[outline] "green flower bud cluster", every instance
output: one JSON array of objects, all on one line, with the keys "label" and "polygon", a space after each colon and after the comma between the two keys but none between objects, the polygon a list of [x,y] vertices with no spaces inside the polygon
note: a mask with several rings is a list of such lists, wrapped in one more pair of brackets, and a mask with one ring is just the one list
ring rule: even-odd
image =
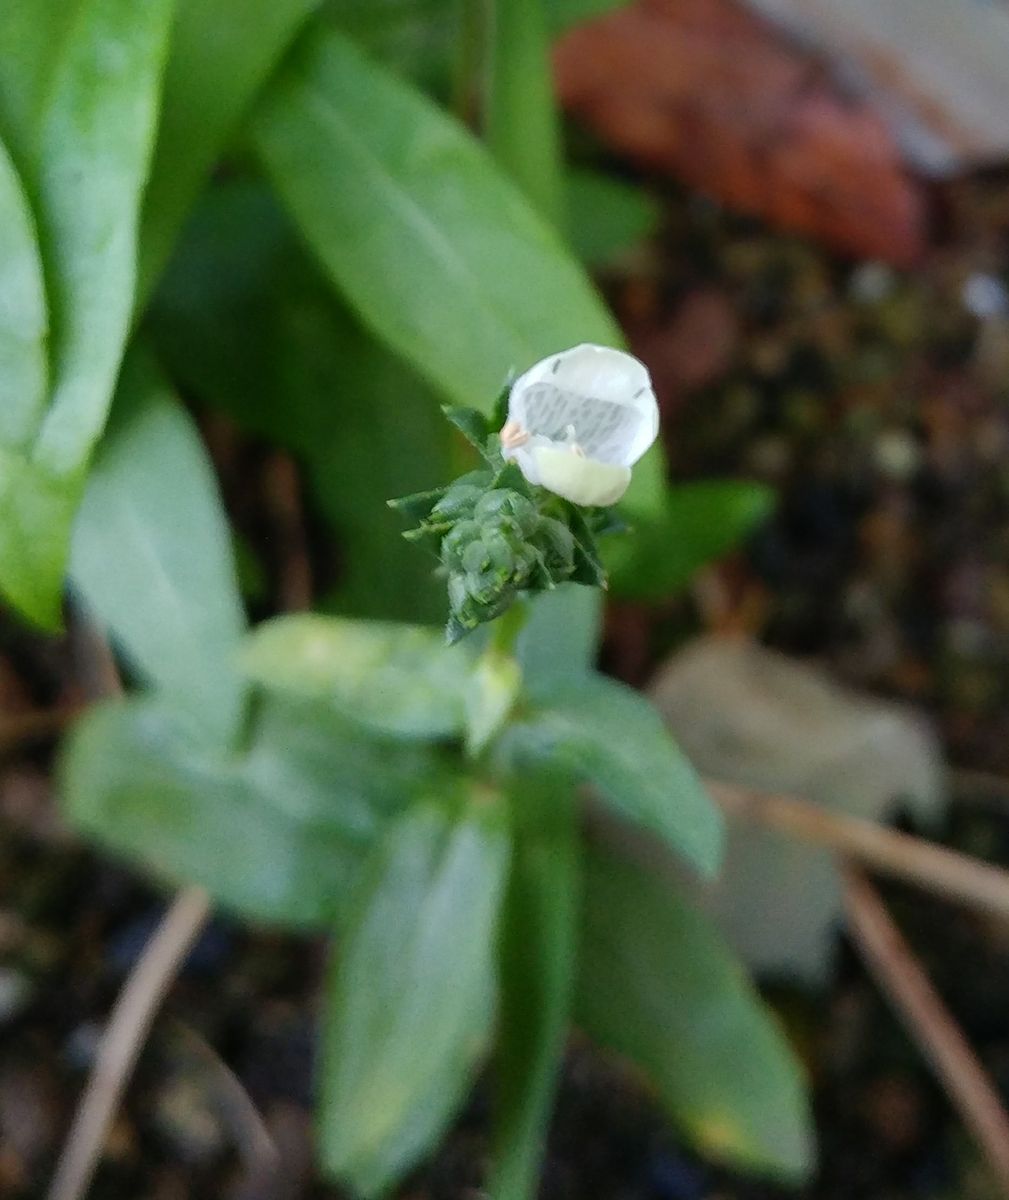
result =
[{"label": "green flower bud cluster", "polygon": [[450,644],[505,612],[519,596],[549,590],[568,580],[592,586],[605,586],[605,577],[592,531],[602,513],[589,514],[542,488],[531,486],[514,463],[503,462],[496,433],[491,433],[485,417],[470,409],[449,409],[446,414],[480,451],[486,465],[442,488],[392,501],[390,505],[420,523],[404,535],[409,539],[427,541],[435,551],[446,574],[450,614],[446,633]]}]

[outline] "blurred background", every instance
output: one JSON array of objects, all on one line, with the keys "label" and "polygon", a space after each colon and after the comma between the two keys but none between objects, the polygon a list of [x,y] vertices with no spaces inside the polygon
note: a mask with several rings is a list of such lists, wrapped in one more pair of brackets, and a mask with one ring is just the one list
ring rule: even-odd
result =
[{"label": "blurred background", "polygon": [[[565,195],[571,239],[653,377],[678,508],[615,578],[604,617],[601,663],[608,673],[652,692],[674,731],[704,773],[927,834],[964,853],[1009,868],[1009,7],[1000,0],[666,0],[587,4],[553,0],[553,70],[572,170]],[[149,333],[200,418],[233,521],[246,601],[255,616],[316,604],[356,615],[436,619],[441,601],[423,556],[410,557],[380,499],[431,484],[452,452],[424,417],[377,427],[365,402],[348,403],[337,428],[319,407],[359,331],[331,302],[279,208],[245,176],[238,148],[189,223],[150,308]],[[822,1160],[817,1178],[798,1193],[729,1174],[685,1150],[633,1076],[573,1039],[549,1144],[543,1197],[586,1200],[983,1200],[1003,1194],[918,1045],[883,997],[843,924],[839,886],[826,855],[744,826],[734,831],[726,880],[707,900],[758,977],[802,1055],[814,1088]],[[57,737],[88,698],[87,648],[35,635],[4,614],[0,632],[0,1197],[41,1197],[107,1010],[163,912],[163,896],[141,876],[83,844],[62,822],[49,780]],[[264,1197],[243,1153],[263,1117],[284,1159],[283,1197],[339,1197],[315,1176],[310,1141],[311,1078],[321,941],[259,932],[217,917],[198,941],[145,1049],[91,1196],[107,1200]],[[1009,1097],[1009,923],[907,885],[885,884],[884,897],[913,950],[1003,1098]],[[458,21],[450,3],[330,5],[365,45],[439,97],[451,99]],[[399,1193],[406,1200],[477,1197],[486,1150],[488,1098],[480,1087],[441,1153]],[[386,360],[368,365],[391,393],[425,386]],[[262,333],[283,327],[286,349]]]}]

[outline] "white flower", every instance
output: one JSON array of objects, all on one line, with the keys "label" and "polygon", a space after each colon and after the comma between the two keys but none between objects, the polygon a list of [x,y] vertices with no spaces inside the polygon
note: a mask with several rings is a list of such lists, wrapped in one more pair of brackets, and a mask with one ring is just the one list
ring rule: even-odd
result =
[{"label": "white flower", "polygon": [[646,451],[658,435],[658,408],[646,367],[632,355],[602,346],[583,344],[540,361],[516,380],[509,393],[508,418],[500,436],[504,458],[516,461],[526,479],[580,505],[605,506],[620,500],[630,483],[632,466]]}]

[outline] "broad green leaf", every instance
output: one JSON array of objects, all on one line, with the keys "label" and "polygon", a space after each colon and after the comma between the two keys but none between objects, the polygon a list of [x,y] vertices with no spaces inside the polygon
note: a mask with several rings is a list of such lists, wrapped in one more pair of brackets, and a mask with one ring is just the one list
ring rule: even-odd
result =
[{"label": "broad green leaf", "polygon": [[404,520],[385,506],[388,498],[443,482],[449,478],[449,430],[433,396],[414,375],[373,340],[343,308],[295,238],[287,219],[264,188],[243,182],[216,185],[197,210],[151,308],[149,327],[164,361],[189,392],[231,414],[245,428],[291,449],[305,462],[314,500],[338,534],[341,570],[333,606],[353,615],[437,622],[445,620],[444,585],[433,578],[434,559],[403,541]]},{"label": "broad green leaf", "polygon": [[568,216],[567,224],[573,249],[581,260],[591,266],[600,267],[609,263],[620,254],[634,247],[655,229],[660,219],[660,209],[656,202],[642,189],[600,172],[582,169],[568,172],[566,195]]},{"label": "broad green leaf", "polygon": [[23,450],[31,437],[45,404],[48,368],[46,342],[48,321],[41,259],[29,204],[16,170],[4,146],[0,142],[0,446]]},{"label": "broad green leaf", "polygon": [[182,222],[220,154],[235,133],[236,126],[319,0],[178,0],[165,79],[162,113],[142,218],[140,244],[140,292],[145,295],[164,266]]},{"label": "broad green leaf", "polygon": [[474,789],[456,815],[434,804],[415,806],[389,828],[362,884],[355,913],[335,959],[327,996],[321,1074],[320,1153],[327,1172],[347,1181],[364,1197],[378,1195],[394,1182],[436,1141],[464,1094],[487,1032],[493,985],[493,943],[509,856],[509,844],[498,797]]},{"label": "broad green leaf", "polygon": [[25,190],[33,198],[48,291],[52,344],[51,392],[46,410],[37,413],[28,434],[29,445],[0,445],[0,510],[10,528],[0,538],[0,589],[25,614],[46,627],[58,626],[60,590],[74,508],[80,497],[87,459],[104,423],[128,329],[133,299],[138,211],[155,124],[161,71],[172,10],[171,0],[84,0],[66,37],[49,82]]},{"label": "broad green leaf", "polygon": [[274,619],[258,626],[249,638],[241,658],[248,677],[267,687],[324,701],[346,717],[371,727],[407,737],[437,738],[458,735],[465,724],[467,695],[471,687],[472,659],[463,647],[447,648],[440,629],[384,622],[343,619],[311,614],[298,614]]},{"label": "broad green leaf", "polygon": [[644,695],[596,673],[573,678],[558,677],[530,686],[528,703],[521,720],[512,725],[503,737],[505,754],[548,764],[553,768],[595,785],[603,799],[620,815],[654,833],[689,859],[702,873],[713,874],[719,863],[723,840],[723,822],[719,811],[706,794],[696,774],[667,731],[656,711]]},{"label": "broad green leaf", "polygon": [[[549,1126],[550,1112],[568,1029],[577,955],[581,873],[580,834],[569,781],[531,772],[515,780],[509,790],[518,819],[499,942],[499,1001],[496,1062],[496,1121],[490,1178],[486,1191],[493,1200],[524,1200],[537,1194],[537,1176]],[[544,810],[550,815],[546,823],[539,819]]]},{"label": "broad green leaf", "polygon": [[245,688],[237,669],[237,653],[245,628],[228,527],[211,464],[194,424],[148,359],[136,354],[127,362],[110,428],[94,464],[74,528],[70,568],[72,586],[148,683],[181,705],[206,733],[221,735],[233,731],[239,721]]},{"label": "broad green leaf", "polygon": [[600,846],[587,856],[579,982],[574,1016],[588,1034],[602,1045],[625,1056],[644,1072],[666,1110],[703,1153],[742,1169],[763,1171],[799,1183],[812,1172],[815,1154],[806,1085],[796,1058],[770,1013],[711,923],[683,899],[676,885]]},{"label": "broad green leaf", "polygon": [[682,588],[699,568],[732,550],[773,508],[776,494],[765,484],[742,481],[705,481],[681,485],[668,492],[659,516],[636,513],[631,516],[633,529],[630,535],[603,540],[603,549],[614,595],[643,599],[662,599]]},{"label": "broad green leaf", "polygon": [[151,699],[107,703],[92,710],[76,725],[64,747],[58,778],[67,816],[79,830],[170,884],[202,883],[220,904],[254,920],[309,925],[330,924],[344,909],[365,858],[384,824],[413,800],[446,790],[445,774],[428,754],[401,744],[368,739],[316,705],[290,705],[271,700],[258,711],[245,746],[238,751],[212,747],[175,708]]},{"label": "broad green leaf", "polygon": [[560,126],[555,99],[543,0],[495,0],[489,5],[490,45],[484,119],[486,141],[497,160],[545,218],[561,229],[564,223],[564,201],[560,154]]},{"label": "broad green leaf", "polygon": [[559,349],[584,341],[619,344],[620,336],[588,281],[557,239],[464,127],[367,58],[339,34],[321,34],[305,40],[258,110],[253,122],[255,144],[276,188],[332,280],[373,330],[456,402],[490,411],[506,375]]},{"label": "broad green leaf", "polygon": [[595,660],[602,619],[601,593],[596,589],[573,584],[564,584],[552,591],[536,595],[529,604],[528,620],[518,637],[517,654],[527,680],[532,684],[549,680],[569,681],[590,671]]}]

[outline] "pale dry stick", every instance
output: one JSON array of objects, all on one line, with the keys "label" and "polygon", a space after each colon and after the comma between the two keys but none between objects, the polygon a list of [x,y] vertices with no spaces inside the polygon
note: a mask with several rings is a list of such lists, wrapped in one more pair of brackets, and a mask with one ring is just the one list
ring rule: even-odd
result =
[{"label": "pale dry stick", "polygon": [[978,1141],[1004,1194],[1009,1196],[1009,1120],[995,1087],[891,918],[876,889],[858,869],[846,864],[842,869],[844,903],[851,939],[877,982],[917,1042],[964,1121]]},{"label": "pale dry stick", "polygon": [[203,888],[194,886],[180,890],[152,938],[146,945],[114,1007],[98,1048],[96,1059],[48,1193],[48,1200],[78,1200],[86,1192],[103,1148],[110,1125],[159,1006],[210,914],[210,898]]},{"label": "pale dry stick", "polygon": [[1009,872],[912,835],[890,829],[871,821],[832,812],[796,797],[758,792],[736,785],[711,780],[705,782],[710,794],[725,811],[800,840],[830,849],[880,873],[906,880],[923,888],[1009,920]]},{"label": "pale dry stick", "polygon": [[[137,961],[113,1009],[98,1046],[94,1064],[54,1173],[47,1200],[80,1200],[91,1182],[115,1112],[121,1101],[142,1046],[162,1000],[210,915],[210,898],[204,889],[194,885],[180,891]],[[95,628],[80,621],[74,625],[76,648],[90,693],[96,697],[122,694],[122,685],[109,644]]]}]

